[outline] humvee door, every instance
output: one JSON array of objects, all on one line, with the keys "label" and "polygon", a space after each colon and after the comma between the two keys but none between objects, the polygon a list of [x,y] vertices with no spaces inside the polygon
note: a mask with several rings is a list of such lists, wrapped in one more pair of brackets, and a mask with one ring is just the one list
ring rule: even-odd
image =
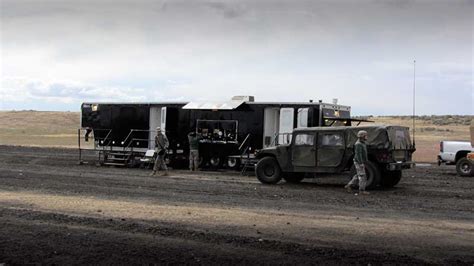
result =
[{"label": "humvee door", "polygon": [[301,132],[296,134],[292,148],[292,165],[296,167],[316,167],[316,159],[315,155],[316,133],[314,132]]},{"label": "humvee door", "polygon": [[318,136],[317,151],[317,167],[336,167],[340,165],[342,161],[344,155],[345,149],[344,137],[343,132],[319,132]]}]

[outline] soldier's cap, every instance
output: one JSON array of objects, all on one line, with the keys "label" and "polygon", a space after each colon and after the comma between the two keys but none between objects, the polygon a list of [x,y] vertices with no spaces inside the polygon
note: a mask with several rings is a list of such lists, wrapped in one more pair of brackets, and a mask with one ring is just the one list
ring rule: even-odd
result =
[{"label": "soldier's cap", "polygon": [[368,135],[367,131],[363,130],[362,130],[357,133],[357,137],[359,137],[360,138]]},{"label": "soldier's cap", "polygon": [[156,127],[156,131],[161,131],[161,127]]}]

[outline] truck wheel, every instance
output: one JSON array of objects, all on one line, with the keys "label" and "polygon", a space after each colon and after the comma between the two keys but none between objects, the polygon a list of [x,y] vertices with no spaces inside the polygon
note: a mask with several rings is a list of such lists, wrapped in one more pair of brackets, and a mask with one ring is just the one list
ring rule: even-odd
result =
[{"label": "truck wheel", "polygon": [[474,176],[473,162],[472,162],[466,158],[462,158],[456,163],[456,167],[457,173],[461,176],[465,177],[470,176]]},{"label": "truck wheel", "polygon": [[305,173],[285,173],[283,177],[284,180],[288,183],[295,183],[293,184],[299,183],[304,179],[305,175]]},{"label": "truck wheel", "polygon": [[388,171],[384,172],[384,174],[381,180],[381,183],[382,187],[386,188],[390,188],[395,186],[396,185],[400,182],[402,175],[402,171],[400,170],[396,170],[398,171]]},{"label": "truck wheel", "polygon": [[261,159],[260,159],[257,164],[255,169],[256,175],[259,181],[265,184],[274,184],[278,183],[281,179],[281,170],[276,159],[272,157],[265,157]]},{"label": "truck wheel", "polygon": [[[374,163],[369,161],[365,163],[366,176],[367,178],[366,189],[369,190],[375,189],[380,183],[381,177],[381,172],[378,166]],[[354,165],[352,165],[350,172],[350,178],[352,178],[355,174],[356,176],[356,170]]]}]

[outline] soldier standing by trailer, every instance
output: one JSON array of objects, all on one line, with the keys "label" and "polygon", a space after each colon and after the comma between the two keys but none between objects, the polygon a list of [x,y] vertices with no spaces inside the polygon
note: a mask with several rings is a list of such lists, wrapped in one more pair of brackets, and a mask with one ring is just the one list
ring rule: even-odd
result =
[{"label": "soldier standing by trailer", "polygon": [[349,192],[352,192],[352,187],[358,180],[359,184],[359,193],[363,195],[367,195],[371,193],[365,191],[367,180],[365,169],[365,164],[368,160],[367,148],[365,143],[368,139],[368,135],[367,131],[362,130],[357,133],[358,139],[354,146],[354,153],[355,151],[354,160],[354,165],[356,169],[356,174],[351,180],[345,187]]},{"label": "soldier standing by trailer", "polygon": [[165,162],[166,149],[168,148],[169,144],[168,137],[167,139],[166,135],[162,132],[160,127],[156,127],[157,134],[155,138],[155,147],[156,157],[154,166],[153,171],[150,176],[154,176],[160,169],[164,170],[163,176],[169,175],[168,174],[168,169]]},{"label": "soldier standing by trailer", "polygon": [[199,164],[199,149],[198,151],[199,145],[199,136],[198,134],[194,132],[190,132],[188,135],[189,147],[190,148],[189,155],[189,168],[192,172],[198,170]]}]

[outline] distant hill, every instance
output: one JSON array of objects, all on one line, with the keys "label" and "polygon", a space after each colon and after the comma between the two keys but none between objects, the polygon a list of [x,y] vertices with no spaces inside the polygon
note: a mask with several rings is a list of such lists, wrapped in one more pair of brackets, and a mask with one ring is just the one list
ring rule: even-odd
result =
[{"label": "distant hill", "polygon": [[[416,120],[422,121],[436,125],[440,126],[449,125],[465,125],[469,126],[474,116],[464,115],[432,115],[430,116],[424,115],[422,116],[416,116]],[[412,121],[412,116],[360,116],[357,118],[362,118],[370,120],[372,119],[381,120],[408,120]]]}]

